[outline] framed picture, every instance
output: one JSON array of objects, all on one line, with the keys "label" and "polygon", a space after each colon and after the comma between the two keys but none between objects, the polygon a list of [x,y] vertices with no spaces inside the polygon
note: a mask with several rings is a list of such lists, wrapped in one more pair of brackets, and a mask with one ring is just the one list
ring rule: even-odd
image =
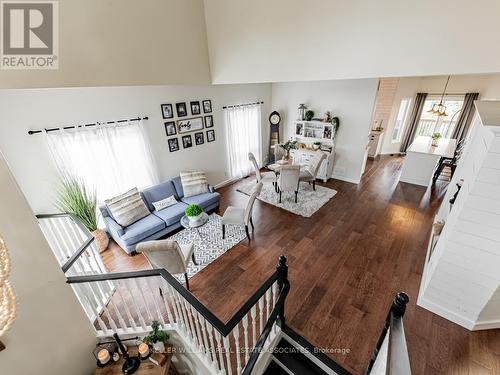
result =
[{"label": "framed picture", "polygon": [[164,122],[165,129],[167,136],[169,136],[176,135],[177,133],[175,123],[174,121]]},{"label": "framed picture", "polygon": [[194,115],[200,115],[201,113],[200,102],[198,101],[191,101],[190,104],[191,110],[191,114]]},{"label": "framed picture", "polygon": [[204,113],[211,113],[212,111],[212,107],[211,100],[203,100],[202,105],[203,103],[203,109]]},{"label": "framed picture", "polygon": [[161,105],[162,115],[164,119],[169,119],[174,117],[172,104],[163,104]]},{"label": "framed picture", "polygon": [[198,118],[193,118],[182,120],[178,120],[177,122],[178,134],[182,134],[203,129],[203,121],[202,117],[196,117]]},{"label": "framed picture", "polygon": [[198,132],[194,134],[195,140],[195,144],[198,145],[204,144],[204,133],[202,132]]},{"label": "framed picture", "polygon": [[187,116],[187,112],[186,103],[182,102],[180,103],[176,103],[176,109],[178,118],[179,117],[183,117]]},{"label": "framed picture", "polygon": [[178,138],[170,138],[172,139],[168,139],[169,151],[171,152],[178,151],[179,149],[179,145]]},{"label": "framed picture", "polygon": [[186,136],[182,136],[182,140],[183,146],[184,149],[189,148],[193,146],[192,139],[191,135],[184,135]]},{"label": "framed picture", "polygon": [[214,126],[213,123],[213,116],[211,115],[207,116],[205,116],[205,128],[212,128]]},{"label": "framed picture", "polygon": [[211,142],[215,141],[215,134],[214,130],[209,130],[205,133],[207,133],[207,142]]}]

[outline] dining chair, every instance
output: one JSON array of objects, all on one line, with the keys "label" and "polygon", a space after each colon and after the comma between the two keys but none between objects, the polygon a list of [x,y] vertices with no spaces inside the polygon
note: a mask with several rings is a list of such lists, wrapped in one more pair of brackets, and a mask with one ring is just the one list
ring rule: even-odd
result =
[{"label": "dining chair", "polygon": [[452,179],[457,166],[460,159],[462,155],[465,145],[463,141],[457,149],[456,147],[454,154],[452,158],[444,158],[444,157],[440,159],[438,165],[434,174],[432,184],[434,185],[441,174],[445,167],[449,167],[451,171],[450,180]]},{"label": "dining chair", "polygon": [[248,156],[248,157],[253,166],[255,170],[256,180],[257,183],[262,182],[270,182],[274,184],[276,181],[276,176],[274,172],[261,172],[258,165],[257,161],[253,153],[249,151]]},{"label": "dining chair", "polygon": [[279,199],[280,204],[282,200],[282,191],[293,191],[295,194],[295,203],[297,203],[297,197],[299,188],[300,166],[298,165],[283,165],[280,169],[280,174],[278,179]]},{"label": "dining chair", "polygon": [[189,284],[187,270],[190,259],[196,265],[198,265],[195,258],[193,244],[180,244],[176,241],[165,239],[167,240],[162,240],[148,241],[140,243],[136,246],[136,251],[144,254],[153,269],[164,269],[173,274],[184,274],[187,289],[189,290]]},{"label": "dining chair", "polygon": [[279,161],[277,160],[282,160],[286,153],[286,152],[283,148],[278,145],[280,144],[276,144],[274,147],[274,152],[275,162]]},{"label": "dining chair", "polygon": [[299,180],[307,182],[312,183],[314,192],[316,189],[315,182],[320,168],[322,163],[326,158],[326,154],[321,151],[316,151],[316,152],[312,159],[306,168],[300,172],[300,176]]},{"label": "dining chair", "polygon": [[258,182],[255,186],[248,200],[246,207],[240,207],[228,206],[224,213],[223,217],[221,218],[222,230],[222,238],[225,239],[225,230],[226,225],[231,224],[245,226],[245,229],[248,240],[250,240],[248,225],[250,224],[252,227],[252,234],[255,230],[252,218],[252,213],[255,200],[260,194],[262,190],[263,184],[262,182]]}]

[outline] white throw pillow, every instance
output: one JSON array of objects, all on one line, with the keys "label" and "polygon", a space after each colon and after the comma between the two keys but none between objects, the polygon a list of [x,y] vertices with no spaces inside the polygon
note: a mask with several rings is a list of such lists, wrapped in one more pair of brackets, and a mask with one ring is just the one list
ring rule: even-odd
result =
[{"label": "white throw pillow", "polygon": [[208,192],[208,184],[205,172],[181,172],[180,175],[181,182],[184,194],[184,197],[188,197],[197,195],[202,194]]},{"label": "white throw pillow", "polygon": [[156,202],[152,202],[153,207],[154,205],[155,211],[159,211],[166,208],[176,204],[178,202],[174,196],[173,195],[166,198]]},{"label": "white throw pillow", "polygon": [[125,193],[105,201],[106,204],[112,216],[120,225],[125,227],[149,215],[150,213],[143,200],[137,188],[133,188]]}]

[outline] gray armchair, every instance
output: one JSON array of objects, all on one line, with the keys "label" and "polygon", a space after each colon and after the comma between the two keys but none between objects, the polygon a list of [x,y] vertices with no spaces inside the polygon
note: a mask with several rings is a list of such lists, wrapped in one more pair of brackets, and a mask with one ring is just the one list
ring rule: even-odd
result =
[{"label": "gray armchair", "polygon": [[326,157],[325,153],[321,151],[317,151],[316,154],[310,162],[306,169],[300,172],[300,176],[299,180],[311,183],[312,181],[313,186],[313,190],[316,190],[315,181],[320,168],[323,161]]},{"label": "gray armchair", "polygon": [[282,195],[282,191],[293,191],[295,194],[295,203],[297,203],[297,197],[299,188],[300,166],[298,165],[283,165],[280,169],[280,174],[278,179],[279,197],[279,203],[281,203]]},{"label": "gray armchair", "polygon": [[258,182],[255,186],[253,191],[249,199],[245,208],[235,207],[231,206],[227,207],[221,220],[222,226],[222,234],[223,240],[225,237],[225,226],[229,224],[240,225],[245,226],[246,234],[249,241],[250,237],[248,227],[249,223],[252,227],[252,232],[254,232],[254,226],[252,218],[252,213],[255,200],[261,192],[263,184],[262,182]]},{"label": "gray armchair", "polygon": [[172,240],[157,240],[139,243],[136,247],[136,251],[144,254],[153,269],[158,269],[157,268],[166,270],[172,274],[184,274],[187,289],[189,290],[189,284],[187,272],[187,267],[191,259],[196,266],[197,264],[194,254],[194,245],[192,244],[184,245]]}]

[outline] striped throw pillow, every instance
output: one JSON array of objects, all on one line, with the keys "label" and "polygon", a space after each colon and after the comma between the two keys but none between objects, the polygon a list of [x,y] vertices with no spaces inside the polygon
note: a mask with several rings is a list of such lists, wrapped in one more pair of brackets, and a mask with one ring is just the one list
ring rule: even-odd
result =
[{"label": "striped throw pillow", "polygon": [[133,188],[125,193],[105,201],[106,204],[112,216],[118,224],[125,227],[130,225],[139,220],[149,215],[150,213],[143,200],[137,188]]},{"label": "striped throw pillow", "polygon": [[184,197],[188,197],[197,195],[208,192],[208,185],[206,176],[205,172],[181,172],[180,175],[181,182],[184,194]]}]

